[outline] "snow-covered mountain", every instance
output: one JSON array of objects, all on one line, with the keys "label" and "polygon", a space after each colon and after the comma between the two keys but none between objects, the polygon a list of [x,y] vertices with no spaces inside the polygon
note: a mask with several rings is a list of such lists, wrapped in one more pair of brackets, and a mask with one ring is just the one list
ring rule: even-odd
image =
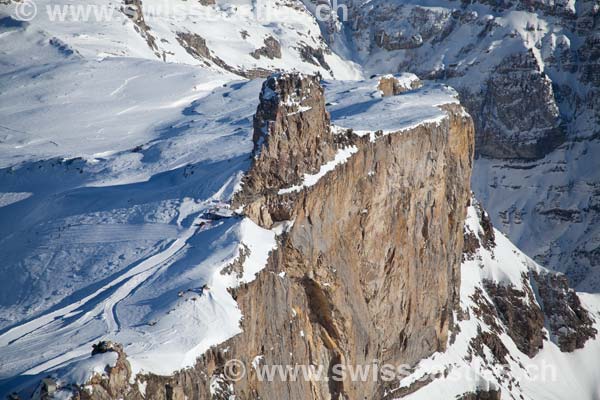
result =
[{"label": "snow-covered mountain", "polygon": [[2,61],[6,68],[16,68],[37,61],[46,64],[49,56],[60,56],[65,59],[101,60],[110,57],[130,57],[201,66],[205,69],[252,77],[268,75],[271,71],[296,69],[301,72],[321,72],[323,76],[349,79],[361,76],[359,68],[352,63],[344,60],[330,50],[321,35],[318,23],[302,4],[294,1],[269,2],[241,1],[204,1],[198,2],[151,0],[144,1],[130,0],[118,2],[99,0],[76,5],[68,1],[43,1],[35,2],[35,15],[30,22],[18,20],[18,15],[33,11],[26,6],[32,2],[15,2],[3,7],[3,51],[7,55]]},{"label": "snow-covered mountain", "polygon": [[[0,394],[18,391],[22,398],[76,394],[93,398],[305,398],[414,397],[568,399],[576,385],[578,398],[597,398],[598,296],[574,293],[563,277],[540,267],[495,230],[477,200],[466,210],[473,147],[471,118],[459,104],[459,97],[474,118],[478,143],[473,188],[491,211],[491,219],[530,255],[567,274],[581,289],[595,289],[597,199],[595,33],[597,8],[587,2],[558,4],[560,13],[549,13],[547,4],[474,4],[377,1],[347,4],[350,20],[315,18],[319,3],[292,1],[93,1],[86,22],[70,2],[37,1],[37,16],[26,22],[15,17],[32,8],[29,1],[0,4],[0,256]],[[374,357],[412,364],[411,374],[388,385],[314,382],[296,387],[260,385],[253,376],[234,384],[222,377],[224,361],[240,357],[249,367],[261,362],[363,362]],[[529,365],[573,371],[557,380],[530,379]],[[370,76],[407,70],[454,86],[419,79],[414,75]],[[475,380],[452,379],[452,372],[474,374]],[[278,70],[302,73],[276,75],[263,84],[263,78]]]}]

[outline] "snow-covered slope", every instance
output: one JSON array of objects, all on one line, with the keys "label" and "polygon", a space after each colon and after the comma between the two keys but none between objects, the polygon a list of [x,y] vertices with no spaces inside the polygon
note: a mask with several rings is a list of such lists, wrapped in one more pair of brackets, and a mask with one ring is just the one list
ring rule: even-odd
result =
[{"label": "snow-covered slope", "polygon": [[[121,107],[118,101],[94,109],[96,118],[103,120],[115,119],[120,127],[106,130],[101,141],[83,140],[84,147],[78,148],[77,126],[73,119],[61,119],[53,124],[37,124],[35,139],[53,138],[60,144],[50,149],[58,157],[47,159],[45,147],[22,147],[18,158],[27,160],[1,169],[2,190],[11,198],[1,207],[3,264],[0,273],[5,284],[2,291],[1,342],[2,379],[22,373],[35,374],[82,355],[89,356],[89,344],[104,336],[126,344],[135,368],[167,373],[190,363],[208,347],[238,332],[239,310],[226,289],[237,284],[238,279],[218,273],[244,249],[250,249],[245,282],[265,263],[267,253],[274,245],[274,234],[228,212],[226,205],[247,166],[252,148],[250,129],[259,82],[241,83],[216,89],[211,94],[200,92],[195,99],[170,108],[172,119],[151,110],[141,135],[132,135],[126,149],[118,150],[121,139],[143,119],[130,126],[127,119],[115,117]],[[148,71],[148,64],[159,69],[167,66],[158,62],[142,63],[143,70],[135,69],[139,62],[124,61],[123,73]],[[84,97],[97,91],[91,80],[90,86],[81,90]],[[72,92],[69,101],[85,103],[85,99]],[[49,113],[39,118],[55,118],[54,109],[49,107]],[[181,79],[193,76],[191,71]]]},{"label": "snow-covered slope", "polygon": [[[202,75],[215,73],[251,77],[263,76],[274,70],[296,70],[341,79],[357,79],[364,74],[411,71],[423,78],[440,79],[456,88],[477,123],[479,155],[473,183],[478,196],[489,210],[496,225],[539,263],[566,273],[577,288],[594,292],[600,279],[598,248],[598,176],[593,171],[600,170],[599,161],[593,156],[598,140],[598,75],[594,66],[599,62],[597,47],[598,8],[594,1],[560,2],[483,1],[461,4],[448,0],[424,1],[389,0],[332,2],[338,13],[318,12],[318,1],[189,1],[129,0],[123,3],[98,0],[82,5],[37,0],[37,14],[29,23],[13,20],[21,2],[1,7],[2,64],[8,74],[32,63],[45,65],[57,60],[85,60],[83,79],[98,79],[98,102],[115,100],[124,86],[130,90],[121,99],[138,90],[137,96],[147,98],[149,103],[134,107],[125,99],[119,112],[137,121],[145,120],[144,107],[166,113],[172,103],[153,104],[156,93],[165,94],[158,86],[171,87],[173,80],[169,75],[155,83],[153,73],[124,77],[122,82],[110,81],[110,69],[96,64],[95,60],[116,57],[132,57],[203,66]],[[31,123],[47,123],[22,104],[35,104],[20,89],[13,109],[0,130],[4,144],[34,146],[21,113],[31,114]],[[60,107],[68,105],[39,98],[61,115],[77,113],[90,140],[103,140],[93,115]],[[128,135],[115,140],[115,145],[124,148],[144,125],[131,123]],[[179,98],[205,87],[182,84]],[[63,64],[64,76],[79,75],[77,65]],[[47,143],[38,143],[51,155],[55,140],[49,136]],[[37,77],[46,67],[18,72]],[[70,92],[77,82],[54,82]],[[511,157],[510,163],[493,159]]]},{"label": "snow-covered slope", "polygon": [[[103,339],[122,343],[134,370],[166,374],[192,364],[206,349],[239,333],[240,309],[228,289],[252,280],[265,263],[269,251],[277,246],[276,237],[285,227],[263,229],[231,210],[228,205],[251,161],[254,115],[261,81],[239,80],[282,69],[322,74],[325,78],[356,79],[363,75],[358,60],[368,71],[389,72],[406,56],[405,50],[369,51],[360,47],[378,32],[360,31],[357,38],[334,34],[336,25],[315,20],[313,2],[172,2],[166,10],[158,0],[115,2],[99,0],[86,4],[111,16],[74,21],[70,10],[64,21],[52,21],[46,6],[62,8],[70,2],[37,1],[38,17],[23,23],[10,17],[22,3],[0,4],[0,117],[0,388],[0,393],[28,385],[58,368],[63,379],[83,382],[115,361],[111,354],[90,361],[91,344]],[[559,266],[584,245],[589,269],[597,265],[597,204],[585,197],[597,198],[595,147],[581,138],[579,126],[589,127],[584,136],[594,136],[593,111],[583,108],[579,99],[590,95],[587,87],[578,87],[570,98],[580,112],[573,122],[575,142],[549,155],[555,177],[538,178],[549,166],[543,161],[506,175],[500,162],[480,161],[474,187],[495,210],[494,219],[504,218],[503,210],[511,210],[503,227],[532,254],[550,251],[549,264]],[[497,370],[499,363],[477,354],[471,340],[492,327],[476,313],[475,292],[486,297],[485,279],[536,292],[522,280],[522,273],[546,273],[497,233],[494,249],[479,248],[463,265],[461,307],[471,318],[459,320],[460,331],[449,351],[422,362],[419,370],[404,383],[409,387],[416,374],[436,368],[477,372],[476,382],[446,385],[446,379],[437,379],[412,396],[431,396],[492,387],[527,398],[566,398],[572,385],[579,385],[581,398],[594,398],[596,341],[589,340],[583,349],[563,354],[556,344],[560,336],[548,325],[543,349],[532,359],[520,351],[505,327],[499,336],[510,357],[510,378],[484,376],[489,369]],[[499,12],[479,3],[455,16],[453,3],[438,0],[424,7],[401,7],[402,25],[379,15],[384,27],[405,29],[410,41],[418,41],[414,22],[433,32],[434,44],[410,60],[463,89],[478,90],[495,58],[530,48],[537,63],[566,40],[534,14],[517,10]],[[382,97],[377,78],[358,82],[325,81],[332,122],[340,128],[351,128],[359,135],[394,132],[446,118],[438,106],[458,102],[454,89],[433,83],[400,96]],[[560,383],[527,383],[522,365],[584,366],[585,373],[569,375]],[[444,36],[450,29],[457,44],[488,28],[491,33],[467,50],[449,47],[441,52]],[[314,175],[306,175],[302,188],[310,185],[353,155],[351,147]],[[542,123],[571,103],[549,101]],[[477,234],[481,211],[471,207],[467,227]],[[581,296],[584,307],[597,314],[600,304],[595,295]],[[564,209],[589,211],[589,216],[566,223]],[[540,206],[538,198],[558,196],[560,207]],[[240,276],[227,269],[235,260],[244,262],[244,274]],[[566,174],[555,166],[566,162],[581,166]],[[519,140],[534,141],[533,131],[514,132]],[[538,93],[548,94],[548,81],[541,79]],[[546,249],[548,243],[559,243],[562,250]],[[596,281],[590,279],[581,287],[596,288]],[[452,64],[458,75],[444,75]],[[551,217],[527,219],[534,212]],[[525,29],[529,23],[539,24],[540,30]],[[551,43],[538,51],[536,43]],[[320,32],[328,33],[330,48]],[[365,10],[379,5],[364,3]]]},{"label": "snow-covered slope", "polygon": [[53,1],[41,0],[35,2],[37,13],[27,22],[20,22],[10,16],[28,15],[32,10],[20,2],[1,6],[2,51],[12,56],[2,63],[14,65],[13,53],[19,53],[21,61],[44,60],[45,54],[32,53],[22,47],[23,36],[33,42],[50,44],[62,53],[91,60],[109,57],[132,57],[203,66],[212,70],[226,71],[245,76],[263,76],[270,71],[295,69],[302,72],[320,72],[325,76],[341,79],[352,79],[360,76],[359,68],[352,63],[344,60],[329,50],[321,35],[317,21],[299,1],[210,1],[202,2],[152,0],[115,2],[106,0],[96,0],[82,4],[74,4],[68,1]]},{"label": "snow-covered slope", "polygon": [[[600,338],[587,341],[583,348],[570,352],[561,352],[552,322],[557,320],[551,313],[549,299],[545,298],[538,282],[544,281],[538,277],[555,274],[541,267],[515,247],[504,235],[490,225],[489,217],[474,198],[469,208],[465,229],[466,242],[465,255],[461,269],[461,286],[460,303],[456,315],[456,336],[450,339],[450,346],[446,351],[421,361],[413,373],[402,380],[400,387],[390,390],[390,399],[395,392],[420,387],[419,382],[426,384],[403,399],[461,398],[466,393],[478,394],[483,398],[522,399],[531,400],[580,398],[595,399],[600,391],[600,373],[597,368],[597,355],[600,350]],[[589,327],[596,330],[600,328],[600,295],[580,293],[581,306],[588,310],[593,321]],[[532,315],[544,313],[543,320],[524,336],[522,330]],[[500,305],[495,296],[503,290],[509,293],[514,291],[514,297],[505,297]],[[509,310],[514,306],[517,314],[525,316],[515,325]],[[565,323],[559,335],[569,330],[564,315],[559,318]],[[534,341],[536,346],[528,349],[534,354],[527,354],[526,348]],[[578,311],[574,306],[567,313]]]},{"label": "snow-covered slope", "polygon": [[566,274],[575,288],[583,292],[597,293],[600,286],[600,276],[598,272],[600,241],[599,207],[600,201],[600,185],[598,181],[600,142],[596,141],[569,143],[541,160],[517,163],[482,158],[477,161],[472,182],[473,188],[489,209],[495,211],[491,215],[494,224],[526,253],[550,268]]},{"label": "snow-covered slope", "polygon": [[[64,29],[53,25],[10,23],[2,26],[3,53],[2,94],[12,101],[2,103],[2,140],[0,144],[0,221],[0,252],[2,256],[0,302],[0,380],[12,379],[2,389],[14,388],[20,374],[33,376],[68,361],[89,357],[89,345],[104,336],[126,344],[134,368],[166,373],[189,364],[208,347],[238,332],[240,313],[227,288],[252,279],[274,244],[274,234],[230,213],[226,205],[248,164],[252,147],[251,128],[260,82],[227,83],[240,77],[221,70],[182,64],[166,63],[153,57],[104,57],[103,52],[119,35],[111,29],[126,29],[119,24],[104,27],[90,24],[89,34],[48,31],[40,28]],[[239,255],[241,249],[252,253],[246,260],[247,276],[220,275],[219,271]],[[123,36],[123,47],[134,52],[136,47]],[[60,41],[54,35],[59,33],[72,44]],[[96,39],[98,47],[85,47]]]}]

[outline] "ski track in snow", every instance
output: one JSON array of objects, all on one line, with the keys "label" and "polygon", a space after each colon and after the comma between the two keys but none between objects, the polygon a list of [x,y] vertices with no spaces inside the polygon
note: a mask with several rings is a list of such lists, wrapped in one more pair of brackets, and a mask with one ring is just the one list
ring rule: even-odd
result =
[{"label": "ski track in snow", "polygon": [[[74,315],[81,315],[76,320],[63,325],[56,331],[53,325],[54,333],[77,329],[95,319],[101,318],[106,324],[106,334],[117,333],[120,328],[115,316],[115,306],[134,291],[141,283],[147,280],[166,262],[184,247],[187,241],[198,229],[196,224],[203,219],[199,218],[187,229],[164,250],[160,251],[144,260],[134,267],[90,295],[80,300],[62,308],[34,319],[24,324],[11,329],[0,335],[0,348],[16,343],[30,335],[49,327],[50,324],[55,324],[68,319]],[[90,346],[86,344],[67,354],[55,358],[25,372],[25,374],[35,374],[55,366],[69,359],[69,354],[78,355],[89,352]],[[115,288],[113,293],[103,300],[99,298]]]},{"label": "ski track in snow", "polygon": [[[65,319],[71,314],[97,299],[111,289],[116,288],[115,292],[102,302],[98,302],[91,310],[86,312],[74,322],[67,324],[59,329],[68,330],[76,326],[83,326],[91,320],[96,318],[100,318],[105,321],[108,335],[117,333],[120,328],[115,316],[115,306],[134,291],[139,285],[151,276],[169,259],[184,247],[188,238],[192,236],[197,228],[193,224],[193,228],[189,228],[166,249],[148,258],[135,267],[89,296],[79,301],[51,313],[35,319],[21,326],[12,329],[0,336],[0,346],[11,344],[59,319]],[[25,372],[25,374],[36,374],[56,366],[69,359],[69,354],[57,357]],[[89,352],[90,346],[86,344],[69,353],[73,355],[80,355]]]}]

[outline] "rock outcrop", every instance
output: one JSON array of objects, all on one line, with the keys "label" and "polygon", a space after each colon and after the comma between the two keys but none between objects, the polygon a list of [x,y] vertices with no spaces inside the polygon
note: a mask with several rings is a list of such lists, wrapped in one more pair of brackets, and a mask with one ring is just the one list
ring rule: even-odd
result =
[{"label": "rock outcrop", "polygon": [[197,33],[185,32],[177,32],[176,34],[177,40],[187,53],[201,62],[207,67],[216,66],[235,74],[251,79],[268,76],[273,72],[262,68],[256,68],[242,69],[229,65],[224,61],[213,53],[208,47],[205,39]]},{"label": "rock outcrop", "polygon": [[490,281],[484,281],[485,289],[492,300],[494,307],[495,314],[502,322],[507,329],[507,333],[515,343],[520,351],[531,357],[535,356],[542,347],[545,336],[542,329],[544,328],[544,316],[538,305],[536,304],[534,295],[528,283],[528,277],[524,276],[524,290],[519,290],[513,287],[500,284]]},{"label": "rock outcrop", "polygon": [[[506,247],[506,239],[496,234],[487,213],[470,197],[469,184],[474,148],[473,122],[458,103],[441,106],[446,117],[436,122],[425,122],[401,132],[360,136],[350,130],[332,129],[325,106],[324,93],[317,77],[294,74],[277,74],[264,83],[254,121],[254,148],[252,164],[233,200],[234,206],[263,228],[283,228],[276,249],[270,253],[266,266],[251,282],[230,290],[243,313],[242,332],[205,352],[192,367],[167,376],[139,373],[132,383],[131,370],[120,347],[104,341],[94,346],[94,353],[118,352],[117,364],[75,391],[81,399],[228,399],[234,396],[241,399],[388,399],[422,390],[452,370],[426,375],[419,381],[400,388],[399,381],[339,374],[339,366],[394,365],[416,369],[420,360],[446,350],[460,334],[459,325],[471,319],[476,326],[460,362],[478,358],[487,369],[536,355],[544,345],[546,327],[563,352],[579,348],[596,333],[591,316],[562,277],[520,265],[520,280],[506,283],[483,277],[469,299],[459,299],[461,262],[478,269],[498,267],[476,265],[484,257],[493,260],[500,242]],[[464,399],[498,399],[501,390],[489,384],[485,390],[461,392]],[[349,156],[309,185],[305,181],[350,148]],[[232,273],[243,274],[244,260],[251,255],[247,247],[240,251],[240,260],[230,266]],[[510,388],[519,385],[515,378],[504,373],[497,380]],[[466,206],[477,219],[465,228]],[[506,335],[514,345],[507,346]],[[463,311],[462,304],[473,304]]]},{"label": "rock outcrop", "polygon": [[539,301],[546,319],[546,323],[551,335],[551,339],[557,343],[562,351],[572,351],[583,348],[587,340],[596,336],[597,331],[593,326],[593,320],[587,311],[582,306],[579,298],[573,289],[568,286],[567,278],[563,275],[532,272],[532,278],[539,297]]},{"label": "rock outcrop", "polygon": [[[582,306],[577,293],[570,288],[565,276],[544,270],[533,268],[520,274],[520,288],[514,283],[499,282],[491,279],[482,279],[482,285],[472,297],[475,315],[491,328],[492,333],[482,332],[471,345],[476,353],[484,344],[496,355],[501,355],[496,359],[504,363],[503,357],[507,353],[498,344],[498,335],[504,332],[510,337],[520,351],[530,357],[534,357],[543,347],[545,340],[553,340],[563,352],[570,352],[582,348],[589,339],[594,339],[597,333],[591,314]],[[478,237],[472,232],[465,232],[465,259],[473,260],[477,249],[484,249],[493,254],[497,244],[489,238],[494,238],[494,229],[486,213],[478,202],[474,202],[482,229]],[[550,332],[550,338],[545,335],[544,328]]]},{"label": "rock outcrop", "polygon": [[416,75],[407,73],[398,76],[390,75],[382,76],[379,80],[378,88],[381,92],[383,96],[391,96],[400,94],[413,89],[416,89],[422,86],[422,82],[418,78]]},{"label": "rock outcrop", "polygon": [[[391,134],[371,142],[367,137],[360,138],[349,133],[334,136],[327,125],[328,118],[323,105],[322,90],[315,78],[281,74],[265,82],[255,121],[256,157],[237,200],[257,223],[269,226],[274,220],[291,219],[295,225],[282,237],[280,247],[271,257],[266,271],[253,284],[235,294],[245,316],[244,333],[228,342],[233,354],[244,354],[247,363],[260,354],[270,364],[314,363],[331,367],[337,363],[364,364],[374,359],[395,364],[413,364],[428,354],[445,349],[457,292],[459,254],[452,249],[462,245],[461,225],[464,217],[471,163],[473,127],[459,106],[447,107],[448,118],[441,125],[425,124],[400,135]],[[243,396],[258,393],[261,397],[304,398],[311,392],[314,398],[371,398],[385,390],[374,382],[298,383],[291,392],[258,382],[250,378],[235,385]],[[297,183],[301,174],[317,170],[318,166],[332,159],[334,149],[355,145],[359,150],[347,161],[310,188],[291,195],[279,195],[278,191]],[[395,154],[403,154],[403,162],[396,158]],[[264,334],[265,325],[274,331]]]},{"label": "rock outcrop", "polygon": [[[370,140],[370,136],[360,137],[348,132],[332,132],[324,105],[323,91],[316,77],[285,74],[271,77],[263,86],[255,119],[255,158],[235,201],[258,224],[267,227],[285,219],[294,222],[280,238],[278,248],[271,253],[266,267],[253,282],[232,291],[244,316],[242,323],[243,332],[209,351],[190,369],[183,370],[170,377],[140,376],[146,391],[154,399],[205,398],[235,398],[320,399],[383,398],[387,386],[378,380],[324,379],[333,377],[335,365],[365,365],[373,362],[414,365],[422,358],[446,348],[454,309],[457,302],[462,243],[462,228],[468,199],[474,135],[472,121],[459,105],[444,105],[447,116],[443,121],[423,124],[399,134],[392,133]],[[319,365],[324,367],[321,378],[263,381],[256,368],[261,365]],[[337,152],[353,146],[357,149],[347,160],[309,187],[290,193],[279,193],[282,189],[301,183],[302,174],[314,172],[324,163],[331,161]],[[240,359],[248,372],[238,381],[229,380],[227,360]]]},{"label": "rock outcrop", "polygon": [[120,398],[140,398],[141,394],[136,386],[130,386],[131,368],[121,345],[109,342],[100,342],[93,346],[92,356],[108,352],[115,352],[118,356],[115,366],[107,366],[104,375],[94,375],[86,387],[78,392],[81,400],[92,399],[107,399],[105,400]]},{"label": "rock outcrop", "polygon": [[501,400],[501,394],[500,390],[491,390],[481,390],[474,392],[466,393],[457,400]]},{"label": "rock outcrop", "polygon": [[145,20],[144,15],[143,8],[141,0],[124,0],[121,10],[133,23],[136,31],[146,42],[149,47],[155,53],[158,58],[162,57],[161,53],[158,48],[156,40]]},{"label": "rock outcrop", "polygon": [[[568,350],[552,333],[553,318],[562,322],[564,332],[585,332],[587,328],[597,328],[597,322],[591,320],[598,312],[594,302],[582,298],[580,303],[577,294],[559,283],[565,279],[537,265],[491,226],[485,212],[477,200],[473,197],[468,208],[465,230],[465,255],[461,270],[461,297],[448,350],[443,354],[435,354],[420,363],[400,387],[392,389],[390,398],[400,398],[418,382],[428,382],[418,388],[417,398],[440,398],[457,399],[497,399],[504,398],[519,399],[543,397],[549,387],[558,387],[563,383],[562,368],[575,357],[584,365],[589,353],[591,363],[598,344],[590,335],[585,340],[585,348],[574,354],[560,354]],[[567,384],[560,398],[567,397],[575,385]],[[552,364],[552,372],[539,373],[533,372]],[[546,308],[544,298],[552,298],[555,304]],[[545,288],[540,290],[538,274],[543,277]],[[565,343],[576,343],[576,338],[564,338]],[[553,317],[553,310],[559,310],[560,316]],[[494,237],[484,247],[485,238]],[[580,370],[594,369],[583,365]],[[570,293],[574,301],[566,300]]]},{"label": "rock outcrop", "polygon": [[475,113],[477,153],[482,156],[504,159],[510,158],[527,159],[538,159],[549,153],[565,141],[565,133],[560,125],[559,113],[552,87],[552,81],[540,70],[532,51],[518,53],[507,57],[499,63],[486,82],[487,89],[482,100],[465,93],[465,99],[476,99],[477,104],[466,103],[479,112]]},{"label": "rock outcrop", "polygon": [[257,59],[261,57],[266,57],[270,59],[281,58],[281,46],[279,42],[273,36],[269,36],[264,39],[264,46],[257,49],[251,53],[251,56]]},{"label": "rock outcrop", "polygon": [[263,226],[270,227],[274,222],[292,219],[291,212],[292,202],[280,201],[278,190],[301,183],[305,173],[315,174],[324,163],[332,159],[338,146],[330,126],[330,119],[325,107],[324,93],[317,77],[286,74],[272,76],[264,82],[260,96],[260,103],[254,118],[254,164],[243,180],[244,190],[238,193],[233,202],[235,207],[242,205],[246,208],[244,212]]}]

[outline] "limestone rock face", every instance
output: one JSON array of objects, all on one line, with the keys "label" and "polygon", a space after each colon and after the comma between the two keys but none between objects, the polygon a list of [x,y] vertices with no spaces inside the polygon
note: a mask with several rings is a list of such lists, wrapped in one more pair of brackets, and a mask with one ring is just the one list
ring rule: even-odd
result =
[{"label": "limestone rock face", "polygon": [[593,326],[593,321],[588,312],[582,306],[579,298],[575,292],[569,286],[566,277],[562,275],[538,273],[533,273],[532,276],[538,290],[541,305],[543,309],[552,338],[556,341],[562,351],[572,351],[583,348],[587,340],[595,337],[597,331]]},{"label": "limestone rock face", "polygon": [[389,75],[382,76],[379,80],[378,88],[381,92],[383,96],[391,96],[400,94],[410,90],[418,88],[422,86],[422,82],[418,78],[416,75],[407,73],[399,76]]},{"label": "limestone rock face", "polygon": [[271,59],[278,58],[278,59],[282,57],[281,50],[281,46],[279,42],[273,36],[269,36],[264,39],[264,46],[257,49],[251,53],[251,56],[257,59],[263,56]]},{"label": "limestone rock face", "polygon": [[535,356],[542,347],[545,336],[542,330],[544,327],[544,316],[540,308],[535,302],[535,298],[531,289],[528,283],[527,277],[524,277],[525,281],[524,290],[518,290],[511,286],[506,286],[490,281],[485,281],[485,289],[492,300],[495,308],[496,314],[507,328],[507,333],[515,343],[520,351],[531,357]]},{"label": "limestone rock face", "polygon": [[[448,117],[439,122],[425,123],[401,133],[360,137],[349,132],[332,132],[324,106],[323,91],[317,78],[298,75],[276,75],[264,83],[255,119],[255,158],[235,202],[258,224],[268,227],[284,217],[294,223],[280,238],[277,249],[271,253],[267,265],[252,282],[232,291],[243,315],[242,333],[211,349],[192,368],[181,371],[170,377],[138,376],[154,399],[202,398],[225,399],[234,394],[239,399],[377,399],[384,398],[387,386],[398,384],[374,379],[352,381],[348,375],[342,380],[324,379],[333,375],[335,365],[366,365],[373,364],[414,365],[423,358],[446,348],[453,312],[458,303],[463,223],[470,194],[469,184],[474,146],[474,133],[471,119],[458,104],[443,106]],[[321,379],[261,380],[254,366],[263,365],[323,365]],[[294,193],[279,193],[280,189],[299,182],[302,173],[314,171],[334,157],[336,149],[355,145],[356,153],[312,186]],[[248,373],[240,381],[229,380],[224,372],[230,358],[241,359]]]},{"label": "limestone rock face", "polygon": [[[316,77],[289,74],[272,76],[263,86],[254,124],[254,161],[234,202],[256,223],[266,228],[286,220],[287,227],[278,239],[277,248],[270,253],[266,267],[252,281],[231,291],[242,312],[241,333],[208,350],[194,365],[171,376],[138,375],[136,385],[129,384],[127,368],[95,389],[87,398],[104,399],[107,393],[116,393],[124,399],[137,399],[141,396],[136,387],[143,385],[147,398],[156,399],[286,399],[385,399],[391,393],[406,394],[421,390],[440,377],[433,375],[415,385],[399,388],[399,382],[376,379],[333,379],[338,365],[416,365],[421,360],[445,349],[459,333],[454,315],[462,322],[472,318],[486,324],[468,342],[466,358],[479,357],[490,365],[505,363],[513,357],[502,334],[506,333],[520,351],[530,358],[536,355],[547,339],[556,340],[564,352],[580,347],[596,334],[589,314],[561,277],[523,273],[520,282],[507,283],[484,279],[471,298],[474,307],[467,312],[459,307],[461,262],[494,253],[504,238],[496,235],[488,215],[475,201],[478,230],[465,231],[465,212],[472,203],[469,184],[474,148],[473,122],[459,104],[442,106],[447,116],[438,122],[429,122],[395,133],[359,136],[351,131],[332,130],[324,106],[323,91]],[[337,152],[352,145],[357,151],[311,186],[294,191],[283,191],[334,158]],[[261,366],[298,366],[316,366],[318,372],[310,378],[288,379],[276,373],[270,380]],[[464,393],[464,399],[498,399],[501,389],[492,388]],[[246,372],[238,379],[232,379],[231,359],[240,360],[233,372]],[[552,337],[545,338],[543,327],[548,326]]]},{"label": "limestone rock face", "polygon": [[[566,276],[545,270],[532,269],[520,274],[520,288],[516,288],[516,282],[510,283],[496,281],[492,279],[483,279],[483,285],[472,298],[475,304],[475,315],[491,327],[492,332],[479,335],[472,345],[476,351],[482,344],[491,349],[493,354],[501,354],[497,361],[502,361],[504,351],[496,351],[497,335],[505,332],[512,340],[520,351],[530,357],[534,357],[543,348],[545,339],[556,343],[562,352],[570,352],[582,348],[589,339],[595,338],[597,331],[594,327],[594,322],[590,312],[583,307],[577,293],[569,287]],[[474,202],[474,207],[478,208],[479,220],[483,233],[479,236],[465,234],[465,258],[473,261],[475,252],[480,248],[493,253],[496,247],[494,240],[490,241],[488,231],[493,232],[493,227],[487,215],[479,203]],[[544,332],[544,328],[548,329],[550,338]]]},{"label": "limestone rock face", "polygon": [[[263,68],[242,69],[228,64],[222,59],[215,55],[213,51],[208,47],[205,38],[196,33],[186,32],[177,32],[176,37],[178,42],[187,53],[202,63],[207,67],[219,67],[229,72],[251,79],[268,76],[271,74],[271,71]],[[257,59],[262,53],[264,48],[261,48],[257,54]],[[268,43],[274,46],[273,42],[265,40],[265,46]],[[271,53],[269,49],[269,54],[274,55],[278,53]]]},{"label": "limestone rock face", "polygon": [[89,388],[77,391],[81,400],[96,399],[108,400],[118,398],[142,398],[136,386],[130,388],[131,368],[121,345],[116,343],[108,342],[100,342],[96,345],[93,345],[92,355],[108,352],[115,352],[118,356],[116,364],[112,367],[107,366],[104,375],[94,375],[89,383]]},{"label": "limestone rock face", "polygon": [[134,24],[135,29],[146,42],[150,48],[154,51],[157,57],[161,57],[162,56],[157,46],[156,39],[150,31],[150,28],[145,21],[142,4],[142,0],[124,0],[121,10]]},{"label": "limestone rock face", "polygon": [[[599,44],[600,8],[595,0],[580,0],[576,6],[568,1],[474,0],[438,4],[431,8],[427,2],[391,2],[387,0],[354,0],[347,2],[350,16],[336,39],[339,47],[352,38],[350,49],[369,74],[411,72],[423,79],[434,79],[445,82],[460,91],[461,102],[473,117],[476,127],[476,166],[473,176],[473,189],[488,211],[494,224],[527,254],[544,266],[566,274],[571,285],[578,290],[596,292],[600,287],[600,257],[597,250],[600,239],[597,204],[600,181],[597,153],[600,146],[600,48]],[[515,20],[515,12],[523,17]]]},{"label": "limestone rock face", "polygon": [[501,392],[498,390],[478,390],[480,391],[465,394],[458,399],[459,400],[501,400]]},{"label": "limestone rock face", "polygon": [[[259,355],[269,364],[315,363],[330,368],[337,363],[367,364],[376,359],[383,363],[412,364],[436,351],[444,351],[457,294],[462,242],[462,228],[468,196],[473,147],[473,127],[470,119],[457,104],[446,108],[448,118],[439,124],[424,124],[401,134],[390,134],[371,141],[366,137],[346,135],[343,140],[359,149],[346,163],[319,180],[317,184],[292,196],[277,194],[276,190],[294,183],[302,172],[310,171],[332,158],[332,152],[341,140],[333,138],[323,105],[322,90],[315,79],[296,76],[277,76],[265,82],[255,121],[256,158],[238,197],[239,204],[246,204],[247,214],[259,224],[267,225],[281,216],[277,203],[285,204],[287,218],[294,221],[293,227],[282,238],[279,248],[271,256],[266,270],[252,283],[235,294],[244,315],[243,333],[221,346],[248,364]],[[375,382],[297,382],[290,386],[284,382],[262,383],[251,375],[235,385],[235,393],[243,398],[259,396],[263,398],[379,398],[386,389]],[[261,195],[262,213],[257,204],[243,201]],[[312,107],[310,111],[295,113],[300,107]]]}]

